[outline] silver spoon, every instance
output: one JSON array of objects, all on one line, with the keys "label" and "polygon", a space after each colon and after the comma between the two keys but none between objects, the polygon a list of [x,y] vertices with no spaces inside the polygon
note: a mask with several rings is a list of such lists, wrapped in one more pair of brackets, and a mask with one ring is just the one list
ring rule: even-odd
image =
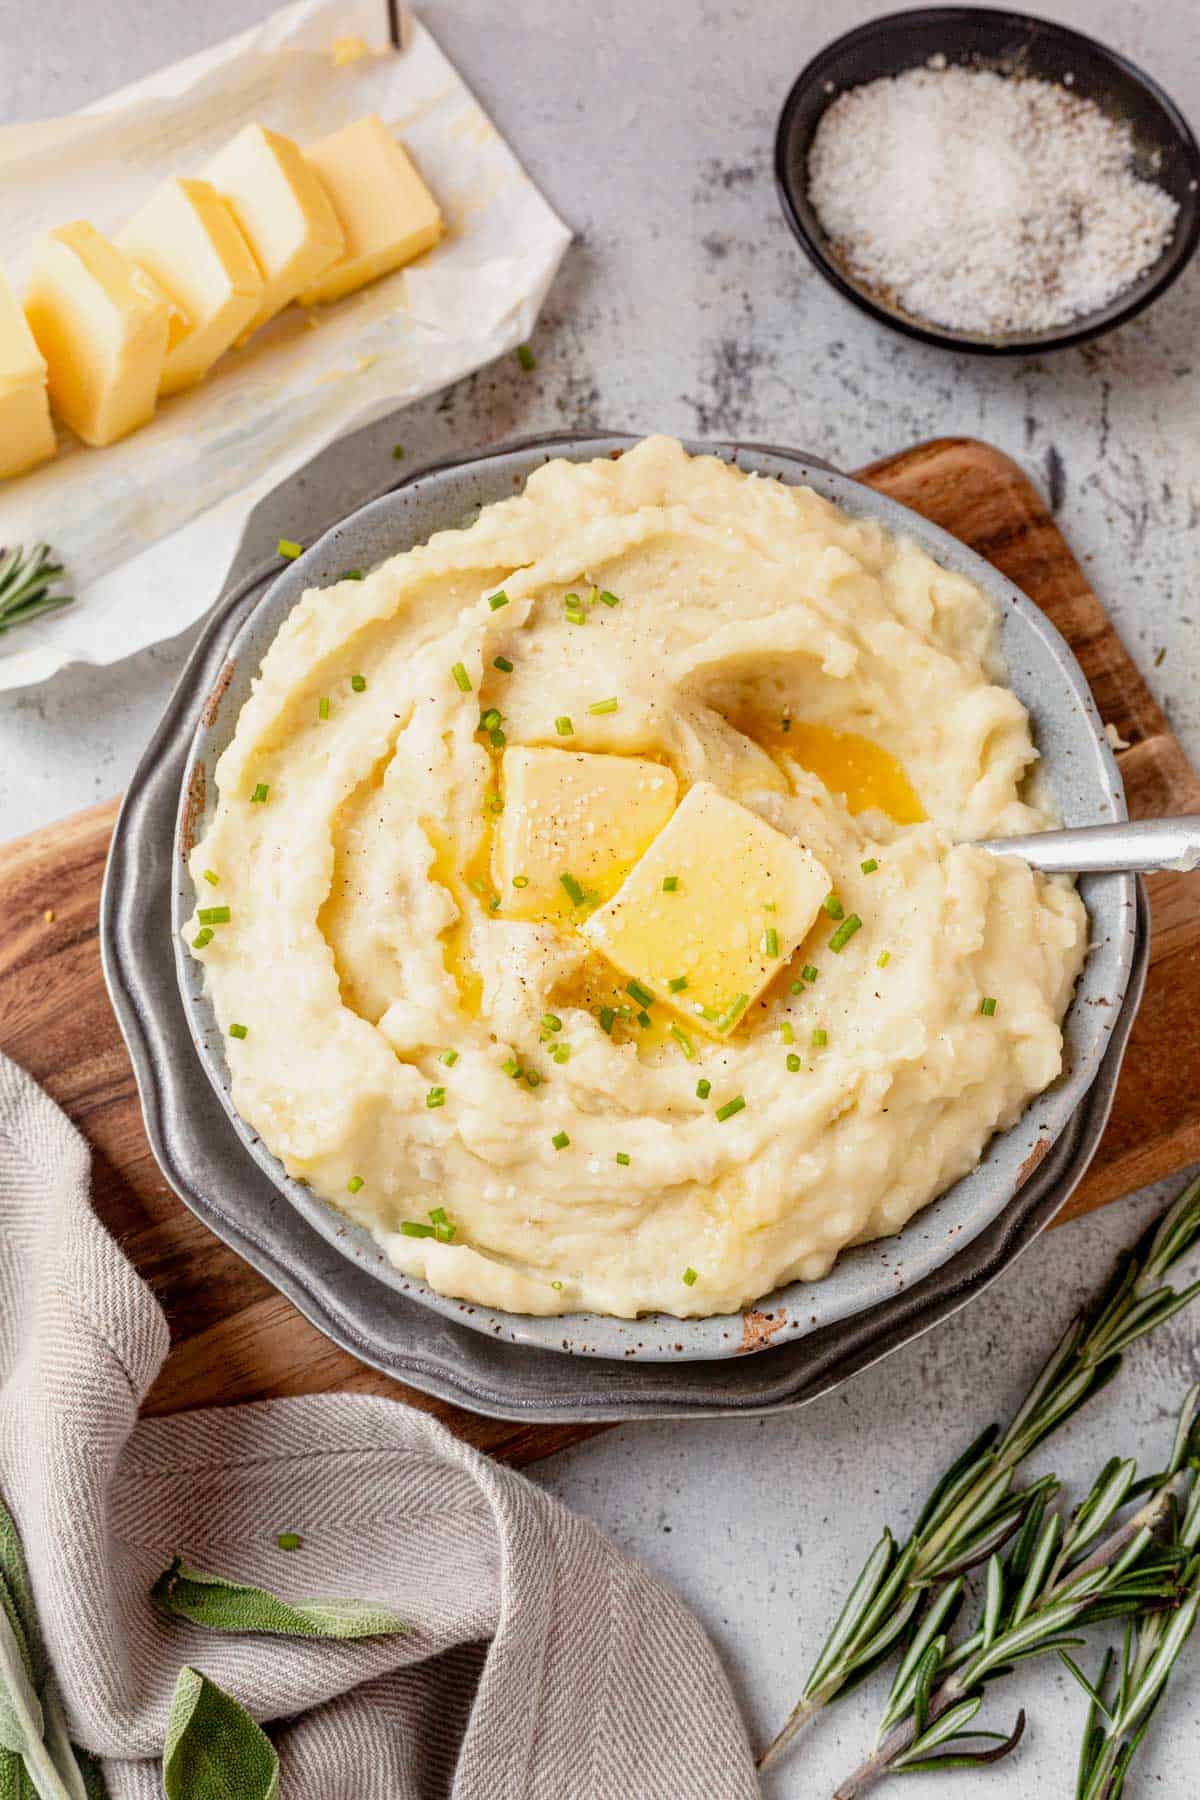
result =
[{"label": "silver spoon", "polygon": [[1016,855],[1045,873],[1150,872],[1167,870],[1186,873],[1200,867],[1200,813],[1153,820],[1145,820],[1054,830],[1038,834],[979,842],[976,846],[995,855]]}]

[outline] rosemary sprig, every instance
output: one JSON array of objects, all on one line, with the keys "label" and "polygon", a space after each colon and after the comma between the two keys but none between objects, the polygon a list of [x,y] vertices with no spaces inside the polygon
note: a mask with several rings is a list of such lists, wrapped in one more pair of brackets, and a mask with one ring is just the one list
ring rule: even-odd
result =
[{"label": "rosemary sprig", "polygon": [[0,634],[71,604],[74,596],[55,592],[57,579],[62,573],[62,565],[53,560],[53,554],[47,544],[35,544],[30,550],[17,546],[0,551]]},{"label": "rosemary sprig", "polygon": [[[944,1630],[930,1631],[927,1619],[914,1631],[893,1683],[874,1753],[836,1790],[835,1800],[856,1800],[891,1773],[963,1768],[998,1760],[1016,1746],[1024,1727],[1023,1713],[1008,1736],[976,1731],[972,1723],[982,1704],[985,1684],[1011,1672],[1016,1664],[1057,1651],[1110,1722],[1108,1735],[1089,1718],[1086,1746],[1087,1783],[1079,1792],[1089,1800],[1112,1800],[1121,1788],[1104,1785],[1128,1751],[1122,1772],[1192,1625],[1198,1599],[1196,1561],[1176,1528],[1176,1496],[1189,1480],[1188,1465],[1194,1457],[1199,1384],[1186,1396],[1167,1468],[1139,1484],[1133,1462],[1112,1458],[1066,1524],[1041,1498],[1030,1511],[1007,1557],[990,1556],[979,1621],[969,1636],[955,1647]],[[1072,1633],[1082,1626],[1119,1615],[1130,1618],[1127,1645],[1146,1637],[1141,1656],[1128,1650],[1121,1692],[1112,1713],[1066,1653],[1083,1641]],[[1148,1489],[1148,1496],[1129,1518],[1101,1537],[1127,1502]],[[1184,1525],[1200,1530],[1195,1481]],[[996,1745],[984,1750],[980,1737]]]},{"label": "rosemary sprig", "polygon": [[1006,1429],[990,1425],[942,1476],[903,1547],[887,1528],[870,1554],[788,1720],[758,1760],[762,1770],[774,1762],[822,1707],[864,1679],[895,1650],[922,1608],[947,1622],[961,1595],[960,1576],[995,1554],[1035,1508],[1047,1506],[1059,1489],[1053,1476],[1014,1491],[1015,1471],[1031,1452],[1117,1375],[1124,1350],[1200,1294],[1200,1280],[1177,1292],[1164,1278],[1200,1235],[1200,1183],[1197,1179],[1118,1262],[1098,1305],[1076,1318],[1044,1366]]}]

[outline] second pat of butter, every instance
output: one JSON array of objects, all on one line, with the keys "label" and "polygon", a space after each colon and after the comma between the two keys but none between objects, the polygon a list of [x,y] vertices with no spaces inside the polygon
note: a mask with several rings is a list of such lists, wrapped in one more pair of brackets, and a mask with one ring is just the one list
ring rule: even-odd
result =
[{"label": "second pat of butter", "polygon": [[344,254],[299,296],[303,305],[330,302],[403,265],[437,242],[443,229],[440,210],[405,151],[377,116],[370,115],[308,146],[304,153],[328,194],[345,237]]},{"label": "second pat of butter", "polygon": [[112,443],[146,422],[154,413],[166,351],[171,304],[153,279],[85,221],[77,221],[47,233],[36,247],[25,313],[48,370],[49,394],[54,411],[86,442],[97,447]]},{"label": "second pat of butter", "polygon": [[210,163],[203,173],[229,207],[257,262],[264,284],[257,307],[246,329],[252,331],[278,313],[343,253],[344,238],[330,201],[320,181],[293,141],[258,124],[246,126]]},{"label": "second pat of butter", "polygon": [[228,207],[207,181],[174,178],[163,183],[119,235],[117,244],[154,277],[179,308],[172,321],[161,385],[162,394],[170,394],[197,382],[250,324],[262,301],[264,281],[253,256]]},{"label": "second pat of butter", "polygon": [[711,1037],[725,1037],[808,932],[831,885],[825,868],[803,847],[709,784],[697,783],[611,900],[584,923],[581,930],[612,963]]},{"label": "second pat of butter", "polygon": [[56,440],[48,406],[46,365],[23,314],[13,296],[4,275],[0,271],[0,479],[18,474],[54,455]]}]

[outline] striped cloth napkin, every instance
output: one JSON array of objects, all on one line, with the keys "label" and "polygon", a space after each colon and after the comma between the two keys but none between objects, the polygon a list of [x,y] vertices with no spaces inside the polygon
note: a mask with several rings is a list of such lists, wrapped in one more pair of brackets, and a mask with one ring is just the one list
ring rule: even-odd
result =
[{"label": "striped cloth napkin", "polygon": [[[139,1420],[138,1407],[168,1352],[168,1326],[153,1296],[89,1209],[89,1150],[56,1106],[16,1067],[0,1057],[0,1490],[23,1539],[44,1636],[74,1740],[101,1757],[113,1800],[150,1800],[161,1793],[160,1761],[171,1695],[182,1664],[201,1670],[266,1725],[280,1756],[282,1800],[737,1800],[759,1793],[744,1729],[714,1650],[697,1622],[672,1594],[596,1530],[518,1475],[475,1453],[423,1414],[381,1397],[315,1396]],[[177,1552],[196,1567],[269,1588],[287,1599],[325,1595],[377,1601],[412,1622],[406,1634],[345,1643],[223,1635],[161,1613],[149,1588]],[[302,1546],[289,1555],[276,1544],[280,1530],[296,1531]]]}]

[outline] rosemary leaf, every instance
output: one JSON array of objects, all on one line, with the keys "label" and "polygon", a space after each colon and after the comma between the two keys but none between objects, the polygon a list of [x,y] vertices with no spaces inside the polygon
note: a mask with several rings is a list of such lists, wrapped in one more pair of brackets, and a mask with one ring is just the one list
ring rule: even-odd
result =
[{"label": "rosemary leaf", "polygon": [[36,544],[27,550],[19,546],[0,551],[0,634],[72,603],[73,597],[56,591],[57,578],[62,574],[62,565],[54,561],[49,545]]},{"label": "rosemary leaf", "polygon": [[185,1665],[180,1671],[171,1703],[163,1761],[163,1789],[167,1800],[226,1800],[235,1793],[239,1800],[277,1800],[279,1789],[278,1757],[269,1739],[242,1706],[200,1672]]},{"label": "rosemary leaf", "polygon": [[233,1633],[264,1632],[297,1638],[350,1640],[405,1632],[409,1627],[395,1613],[372,1602],[340,1599],[309,1599],[287,1603],[265,1589],[199,1571],[187,1565],[177,1556],[153,1585],[150,1595],[165,1612],[211,1629]]}]

